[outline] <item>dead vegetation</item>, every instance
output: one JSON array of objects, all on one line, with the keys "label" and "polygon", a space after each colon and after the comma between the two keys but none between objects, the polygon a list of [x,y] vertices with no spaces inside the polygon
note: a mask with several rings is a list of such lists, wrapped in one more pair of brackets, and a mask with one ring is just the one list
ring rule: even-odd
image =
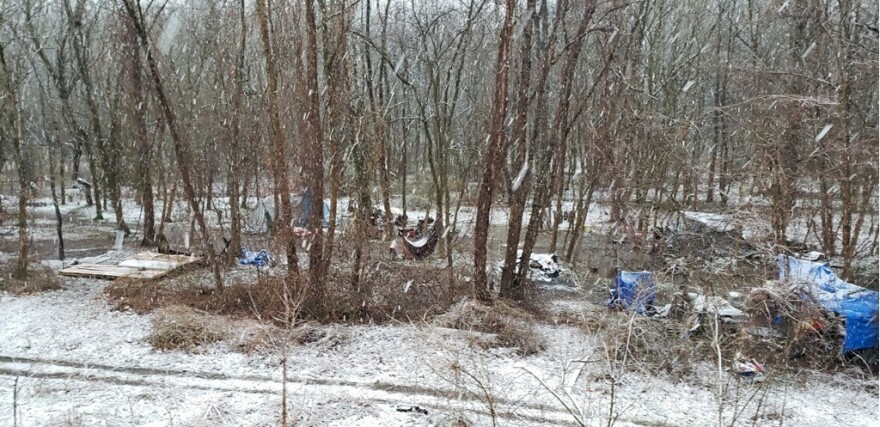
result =
[{"label": "dead vegetation", "polygon": [[[156,348],[193,348],[188,343],[199,339],[186,339],[181,335],[206,333],[205,338],[217,338],[191,313],[257,320],[264,325],[245,327],[234,336],[233,346],[246,353],[277,347],[282,342],[301,344],[313,343],[331,348],[347,339],[334,324],[383,323],[391,321],[420,321],[434,319],[435,324],[447,327],[492,334],[492,338],[483,342],[482,346],[513,348],[521,355],[535,354],[546,346],[535,330],[536,316],[525,309],[516,307],[498,299],[490,307],[459,296],[470,292],[464,281],[456,280],[449,286],[449,270],[424,264],[388,263],[378,262],[365,271],[360,292],[351,292],[349,276],[341,269],[331,269],[320,306],[298,305],[295,310],[291,310],[292,301],[299,301],[296,284],[286,284],[282,278],[261,275],[253,281],[239,280],[220,291],[182,276],[172,281],[155,282],[135,280],[119,280],[105,287],[105,294],[116,310],[131,310],[139,314],[162,310],[155,328],[162,331],[152,342]],[[169,310],[191,322],[169,322],[165,311]],[[189,329],[184,328],[187,323],[196,323]],[[295,318],[288,318],[292,313],[299,313]],[[184,308],[191,311],[185,316]]]},{"label": "dead vegetation", "polygon": [[39,264],[33,263],[28,266],[28,272],[27,277],[23,279],[14,277],[11,266],[0,269],[0,291],[4,291],[16,295],[33,294],[55,290],[62,289],[61,284],[56,274],[49,268]]},{"label": "dead vegetation", "polygon": [[587,329],[590,334],[598,333],[607,356],[611,361],[622,364],[625,368],[668,373],[674,378],[681,378],[691,372],[693,362],[702,358],[704,349],[709,348],[705,340],[693,337],[689,331],[686,323],[666,318],[651,318],[628,313],[616,312],[602,318],[593,318]]},{"label": "dead vegetation", "polygon": [[228,332],[227,324],[223,318],[196,311],[189,307],[178,305],[173,305],[161,309],[153,321],[152,330],[147,341],[155,348],[161,350],[176,350],[193,351],[199,346],[223,340]]},{"label": "dead vegetation", "polygon": [[805,296],[802,288],[764,287],[752,291],[747,297],[744,307],[749,315],[749,322],[741,328],[736,345],[745,352],[775,365],[825,370],[831,370],[841,366],[843,360],[841,356],[843,337],[845,333],[841,318],[831,315],[814,300]]},{"label": "dead vegetation", "polygon": [[401,263],[376,262],[363,273],[358,292],[352,292],[351,277],[343,267],[330,269],[322,300],[300,306],[298,319],[286,319],[292,303],[300,300],[299,292],[305,283],[286,283],[284,278],[265,275],[252,279],[239,279],[219,291],[196,280],[188,280],[186,274],[171,281],[154,282],[135,280],[118,280],[106,287],[105,294],[117,310],[131,310],[141,315],[169,305],[183,305],[212,314],[225,315],[275,323],[281,326],[291,323],[310,321],[322,323],[382,323],[390,321],[410,321],[430,318],[441,313],[457,301],[457,297],[468,292],[468,287],[458,279],[449,284],[450,273],[447,269],[424,264],[412,265]]},{"label": "dead vegetation", "polygon": [[536,318],[531,313],[496,299],[492,305],[485,305],[468,298],[464,298],[454,305],[445,313],[434,318],[434,325],[442,327],[493,334],[493,338],[479,340],[480,345],[487,347],[506,347],[515,348],[517,353],[521,355],[530,355],[545,350],[545,343],[535,329]]},{"label": "dead vegetation", "polygon": [[312,345],[327,349],[332,349],[348,341],[349,336],[346,330],[336,325],[322,325],[315,322],[307,322],[301,325],[288,329],[265,323],[255,322],[235,328],[230,341],[233,348],[246,354],[256,353],[261,354],[277,354],[279,350],[291,344]]}]

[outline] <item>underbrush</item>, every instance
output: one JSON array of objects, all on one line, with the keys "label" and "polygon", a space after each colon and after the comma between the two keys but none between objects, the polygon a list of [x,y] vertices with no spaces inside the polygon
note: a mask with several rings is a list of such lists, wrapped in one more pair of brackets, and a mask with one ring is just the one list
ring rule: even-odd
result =
[{"label": "underbrush", "polygon": [[470,294],[470,288],[458,280],[449,281],[449,270],[425,264],[411,264],[378,262],[366,268],[358,286],[354,286],[349,273],[341,268],[332,268],[318,298],[306,299],[307,285],[305,276],[293,282],[285,278],[265,275],[252,280],[238,280],[219,291],[203,283],[186,283],[181,277],[173,281],[152,282],[137,280],[119,280],[105,287],[105,294],[117,310],[131,310],[141,315],[169,305],[182,305],[213,314],[234,316],[272,322],[282,326],[305,321],[316,321],[322,323],[383,323],[391,321],[412,321],[430,318],[443,312],[463,295]]},{"label": "underbrush", "polygon": [[485,347],[507,347],[514,348],[518,354],[523,355],[535,354],[545,349],[546,344],[535,329],[536,320],[533,314],[500,300],[496,300],[492,305],[486,305],[467,298],[463,298],[446,312],[434,318],[434,325],[442,327],[493,334],[492,338],[481,340],[477,343]]},{"label": "underbrush", "polygon": [[651,372],[664,372],[675,378],[681,378],[691,372],[693,362],[707,358],[703,350],[709,347],[705,341],[691,336],[685,323],[670,319],[660,318],[650,318],[637,315],[633,316],[629,313],[610,313],[611,315],[601,319],[591,319],[590,326],[587,327],[588,332],[598,333],[602,341],[603,351],[608,359],[629,369],[635,368]]},{"label": "underbrush", "polygon": [[[838,320],[827,316],[813,305],[805,303],[788,307],[779,324],[772,326],[758,314],[761,309],[757,303],[747,307],[752,315],[751,320],[738,324],[726,323],[706,314],[686,316],[682,319],[647,317],[627,312],[609,312],[600,316],[585,316],[582,327],[588,335],[596,335],[600,340],[600,357],[620,369],[640,371],[653,374],[664,373],[677,380],[689,377],[698,363],[705,363],[733,373],[742,362],[756,361],[769,373],[796,372],[807,370],[832,373],[861,368],[869,375],[877,375],[876,360],[841,354],[842,337],[833,333],[841,328]],[[763,299],[760,306],[767,308]]]},{"label": "underbrush", "polygon": [[0,290],[19,295],[24,294],[33,294],[48,291],[63,289],[54,271],[49,268],[37,263],[31,263],[28,267],[27,278],[18,278],[13,274],[12,267],[6,266],[0,270]]},{"label": "underbrush", "polygon": [[201,345],[220,341],[224,339],[228,330],[224,319],[196,311],[189,307],[178,305],[173,305],[161,309],[153,321],[152,330],[147,340],[155,349],[166,350],[179,350],[192,351]]},{"label": "underbrush", "polygon": [[[238,280],[219,291],[199,280],[188,280],[186,275],[169,281],[118,280],[105,287],[105,294],[116,310],[130,310],[142,315],[159,309],[154,333],[159,335],[149,340],[156,348],[165,349],[171,348],[192,349],[191,343],[209,342],[221,338],[192,315],[183,315],[183,309],[218,319],[223,316],[235,319],[253,319],[270,327],[254,327],[242,332],[234,345],[245,352],[260,351],[280,343],[317,343],[332,346],[339,342],[340,336],[318,325],[335,323],[352,324],[378,324],[390,322],[432,321],[439,326],[491,334],[490,338],[480,342],[481,346],[513,348],[524,356],[544,350],[545,344],[533,326],[539,320],[532,311],[511,305],[500,299],[487,306],[461,296],[471,294],[470,284],[458,278],[460,273],[426,263],[413,264],[377,262],[365,269],[356,287],[348,271],[342,268],[331,268],[319,298],[307,297],[307,279],[305,275],[294,281],[262,274],[253,280]],[[176,317],[186,321],[168,323]],[[170,309],[173,317],[165,313]]]}]

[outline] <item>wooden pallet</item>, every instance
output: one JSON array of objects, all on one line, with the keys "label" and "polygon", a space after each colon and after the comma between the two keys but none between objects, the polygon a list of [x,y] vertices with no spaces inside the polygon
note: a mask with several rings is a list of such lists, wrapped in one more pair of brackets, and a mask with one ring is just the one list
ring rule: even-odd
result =
[{"label": "wooden pallet", "polygon": [[176,255],[168,255],[149,252],[141,252],[119,263],[120,265],[94,264],[80,264],[69,267],[60,271],[61,276],[79,277],[102,278],[111,280],[122,277],[152,280],[161,278],[173,271],[190,264],[201,261],[201,257],[195,257]]}]

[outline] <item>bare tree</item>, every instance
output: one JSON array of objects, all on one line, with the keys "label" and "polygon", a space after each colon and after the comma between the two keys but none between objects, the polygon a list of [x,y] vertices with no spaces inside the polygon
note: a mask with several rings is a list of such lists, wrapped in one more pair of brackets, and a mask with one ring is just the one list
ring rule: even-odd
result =
[{"label": "bare tree", "polygon": [[223,282],[220,265],[217,261],[217,257],[206,223],[203,212],[200,208],[192,181],[190,167],[192,162],[189,144],[180,133],[173,108],[166,94],[158,66],[151,50],[145,22],[143,10],[139,2],[134,2],[130,0],[121,0],[123,6],[137,33],[146,53],[147,64],[153,78],[154,87],[173,142],[179,173],[184,186],[184,190],[198,226],[207,259],[212,268],[215,286],[219,290],[223,290]]},{"label": "bare tree", "polygon": [[474,242],[474,287],[475,295],[481,302],[487,302],[491,299],[488,289],[486,269],[486,248],[489,226],[489,219],[499,167],[505,155],[504,150],[506,146],[505,138],[504,123],[507,112],[508,98],[508,85],[510,62],[510,50],[515,0],[507,0],[505,7],[505,16],[499,37],[500,39],[496,63],[495,82],[491,120],[489,126],[489,132],[483,160],[487,167],[483,173],[477,203],[477,214],[475,223]]},{"label": "bare tree", "polygon": [[[26,279],[28,275],[28,248],[27,215],[26,211],[29,187],[25,172],[25,163],[22,151],[22,132],[21,101],[19,97],[19,88],[22,83],[20,64],[10,64],[7,59],[5,43],[0,42],[0,64],[3,74],[3,84],[6,94],[4,113],[9,112],[5,115],[2,125],[3,130],[2,135],[4,140],[9,139],[12,145],[18,180],[18,256],[13,271],[13,277],[20,279]],[[0,20],[0,25],[6,24]]]}]

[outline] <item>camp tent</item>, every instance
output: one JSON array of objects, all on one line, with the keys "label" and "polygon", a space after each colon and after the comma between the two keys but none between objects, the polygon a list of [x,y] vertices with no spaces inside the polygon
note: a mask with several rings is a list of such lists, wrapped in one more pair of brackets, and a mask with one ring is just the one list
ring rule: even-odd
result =
[{"label": "camp tent", "polygon": [[[252,209],[244,217],[243,224],[243,228],[245,232],[253,234],[260,234],[267,233],[270,229],[276,213],[275,204],[273,196],[267,196],[258,200],[256,207]],[[292,226],[305,226],[308,218],[308,210],[310,206],[310,201],[308,198],[304,201],[302,197],[298,196],[291,196],[292,212]],[[323,200],[323,216],[322,227],[328,227],[330,220],[330,210],[328,200]]]}]

